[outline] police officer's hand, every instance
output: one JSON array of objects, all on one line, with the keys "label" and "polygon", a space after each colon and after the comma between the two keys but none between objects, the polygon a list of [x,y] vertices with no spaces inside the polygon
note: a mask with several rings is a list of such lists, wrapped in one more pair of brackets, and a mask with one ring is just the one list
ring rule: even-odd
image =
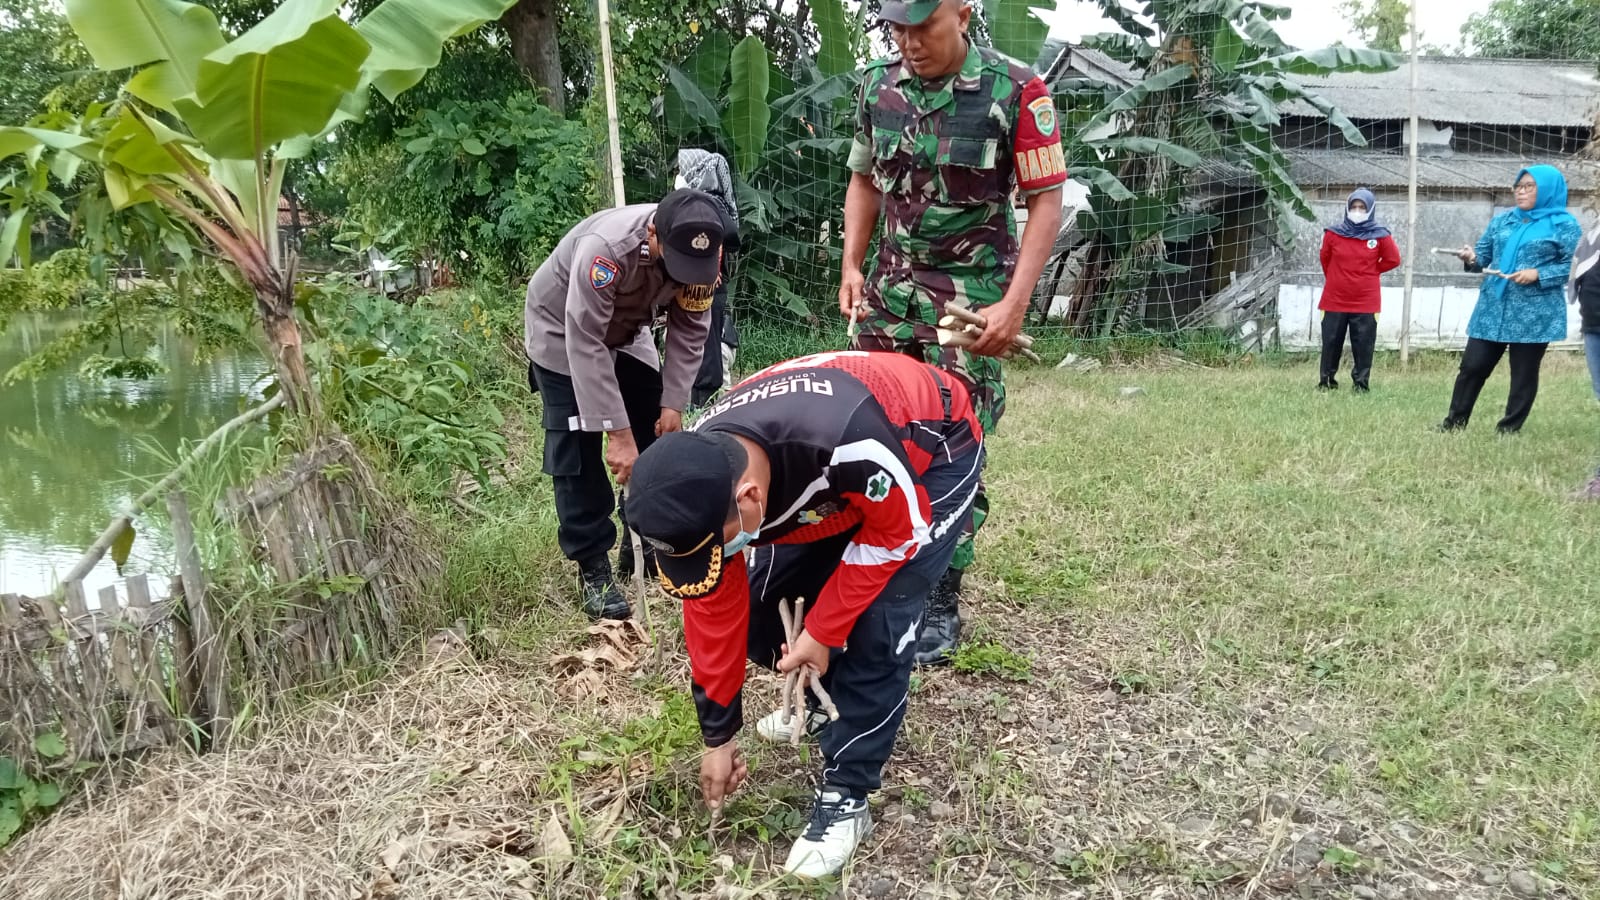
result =
[{"label": "police officer's hand", "polygon": [[656,436],[660,437],[668,433],[682,431],[682,416],[681,411],[662,407],[655,429]]},{"label": "police officer's hand", "polygon": [[606,464],[619,485],[625,485],[631,476],[631,472],[639,453],[630,429],[622,429],[608,433],[605,457]]},{"label": "police officer's hand", "polygon": [[719,809],[726,798],[736,790],[748,775],[747,765],[735,739],[731,740],[719,747],[706,749],[701,761],[700,782],[703,798],[708,808]]},{"label": "police officer's hand", "polygon": [[858,322],[865,318],[867,310],[864,297],[865,279],[860,270],[847,270],[843,272],[839,294],[839,308],[842,316],[849,320],[853,315]]},{"label": "police officer's hand", "polygon": [[999,356],[1007,352],[1015,338],[1020,334],[1026,305],[1012,300],[1002,300],[1001,302],[982,309],[987,325],[982,334],[969,349],[971,353],[984,356]]},{"label": "police officer's hand", "polygon": [[809,631],[802,630],[800,636],[793,646],[784,644],[784,654],[777,663],[777,670],[784,673],[792,672],[803,665],[812,668],[818,675],[826,673],[830,662],[831,650],[811,636]]}]

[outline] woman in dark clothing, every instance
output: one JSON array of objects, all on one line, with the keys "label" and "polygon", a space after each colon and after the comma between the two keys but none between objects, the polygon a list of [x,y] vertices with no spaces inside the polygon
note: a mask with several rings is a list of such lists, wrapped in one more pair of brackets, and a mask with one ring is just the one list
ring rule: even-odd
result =
[{"label": "woman in dark clothing", "polygon": [[1569,301],[1579,306],[1585,351],[1595,399],[1600,402],[1600,225],[1579,243],[1573,264],[1573,280],[1568,289]]},{"label": "woman in dark clothing", "polygon": [[1540,366],[1549,342],[1566,338],[1567,320],[1563,295],[1582,228],[1566,208],[1568,192],[1564,176],[1552,166],[1540,165],[1521,170],[1514,184],[1515,208],[1495,216],[1474,248],[1463,248],[1459,255],[1468,271],[1486,273],[1468,328],[1469,339],[1463,354],[1448,413],[1438,430],[1453,431],[1466,427],[1482,387],[1503,355],[1510,354],[1511,382],[1505,414],[1497,426],[1502,434],[1517,433],[1531,411],[1538,389]]},{"label": "woman in dark clothing", "polygon": [[1381,275],[1401,265],[1401,254],[1389,230],[1377,222],[1375,195],[1363,187],[1350,194],[1341,222],[1325,230],[1320,255],[1325,281],[1319,308],[1322,312],[1322,349],[1319,388],[1325,390],[1337,388],[1336,376],[1348,331],[1353,359],[1352,380],[1356,392],[1367,392],[1381,301]]}]

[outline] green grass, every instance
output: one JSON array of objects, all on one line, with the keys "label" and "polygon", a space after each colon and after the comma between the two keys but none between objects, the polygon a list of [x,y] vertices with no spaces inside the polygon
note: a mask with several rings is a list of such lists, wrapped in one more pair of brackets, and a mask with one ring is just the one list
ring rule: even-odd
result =
[{"label": "green grass", "polygon": [[[1267,687],[1308,703],[1368,750],[1376,765],[1355,764],[1347,789],[1379,792],[1394,811],[1468,839],[1490,826],[1520,853],[1570,872],[1573,861],[1600,859],[1600,577],[1600,507],[1571,503],[1565,496],[1591,474],[1600,448],[1600,415],[1588,403],[1580,358],[1552,358],[1538,405],[1520,437],[1499,438],[1492,427],[1506,395],[1504,371],[1490,382],[1468,432],[1444,435],[1429,430],[1443,415],[1453,375],[1450,358],[1429,357],[1407,374],[1385,359],[1369,396],[1314,392],[1315,368],[1292,359],[1225,370],[1106,371],[1078,377],[1037,370],[1014,373],[1007,416],[992,442],[989,475],[996,510],[980,541],[980,574],[1000,583],[999,596],[1043,617],[1071,617],[1091,634],[1107,634],[1101,667],[1124,693],[1134,672],[1141,687],[1196,680],[1199,696],[1223,709]],[[1146,397],[1121,398],[1126,385],[1145,387]]]},{"label": "green grass", "polygon": [[[1250,753],[1247,709],[1271,696],[1289,716],[1315,719],[1317,747],[1334,741],[1347,749],[1342,761],[1275,759],[1272,772],[1201,800],[1224,814],[1235,796],[1315,781],[1314,794],[1429,828],[1440,851],[1532,869],[1572,886],[1600,881],[1600,662],[1600,508],[1566,500],[1600,455],[1600,414],[1590,406],[1580,359],[1552,357],[1539,403],[1522,436],[1501,439],[1492,429],[1506,390],[1503,371],[1485,391],[1475,423],[1464,434],[1436,435],[1454,373],[1454,357],[1430,353],[1403,373],[1391,355],[1380,358],[1372,395],[1319,394],[1307,360],[1275,357],[1223,369],[1122,367],[1079,376],[1037,367],[1013,367],[1008,415],[989,446],[994,515],[980,538],[971,639],[950,674],[921,673],[895,774],[953,785],[980,820],[955,819],[941,829],[940,851],[958,856],[996,852],[1009,828],[1026,841],[1064,847],[1044,769],[1013,746],[997,747],[980,723],[1004,715],[1025,730],[1043,710],[1068,710],[1104,693],[1136,710],[1182,689],[1199,722],[1216,724],[1212,747]],[[568,649],[585,624],[572,603],[572,567],[558,555],[548,479],[540,474],[536,416],[522,416],[508,485],[470,498],[483,516],[437,515],[448,557],[442,609],[539,658]],[[620,767],[629,742],[675,747],[677,762],[642,800],[653,826],[633,832],[641,857],[700,887],[718,877],[697,806],[681,696],[643,690],[634,721],[611,734],[572,730],[587,752]],[[745,848],[785,845],[805,807],[805,778],[816,758],[748,743],[761,775],[729,810],[728,833]],[[1209,873],[1208,862],[1147,833],[1132,843],[1104,812],[1079,819],[1074,843],[1050,872],[1101,881],[1120,871]],[[756,332],[745,337],[740,370],[817,349],[820,337]],[[1325,860],[1342,877],[1356,878],[1368,864],[1363,851],[1343,846]],[[1159,728],[1115,738],[1158,759],[1169,736]],[[1114,781],[1089,782],[1104,810],[1122,810],[1141,796],[1119,794]],[[1204,770],[1176,761],[1164,771],[1179,799]],[[1061,634],[1091,657],[1068,662],[1090,680],[1061,675]],[[914,871],[899,849],[935,839],[916,830],[883,851]],[[932,788],[902,784],[906,810],[921,812]],[[1081,730],[1021,743],[1101,738]],[[932,764],[953,761],[955,782],[942,782]],[[759,885],[768,875],[740,869],[733,881]],[[543,793],[573,795],[579,785],[545,786]],[[655,603],[657,618],[677,619],[671,604]],[[975,761],[996,778],[961,775]],[[756,716],[768,700],[757,691],[747,712]],[[634,871],[601,859],[594,872]],[[1119,389],[1134,384],[1147,393],[1124,399]]]}]

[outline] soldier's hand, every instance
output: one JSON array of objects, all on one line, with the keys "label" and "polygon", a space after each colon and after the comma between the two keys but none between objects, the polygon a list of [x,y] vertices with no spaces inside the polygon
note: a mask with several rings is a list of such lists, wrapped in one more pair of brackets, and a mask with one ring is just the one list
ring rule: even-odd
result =
[{"label": "soldier's hand", "polygon": [[633,466],[638,457],[639,453],[630,429],[608,432],[605,460],[607,465],[618,484],[626,485],[630,477]]},{"label": "soldier's hand", "polygon": [[839,308],[842,316],[847,319],[854,317],[858,321],[864,319],[867,311],[864,297],[865,279],[860,271],[848,270],[843,273],[839,295]]},{"label": "soldier's hand", "polygon": [[726,797],[734,792],[746,778],[748,773],[747,765],[735,739],[719,747],[706,749],[701,761],[700,781],[703,797],[709,809],[719,809]]},{"label": "soldier's hand", "polygon": [[1025,310],[1024,304],[1009,300],[1002,300],[1001,302],[979,310],[987,321],[987,325],[982,334],[969,349],[972,354],[997,357],[1005,353],[1020,332]]},{"label": "soldier's hand", "polygon": [[657,422],[655,426],[655,433],[658,438],[666,434],[682,430],[682,415],[680,411],[667,408],[662,408]]}]

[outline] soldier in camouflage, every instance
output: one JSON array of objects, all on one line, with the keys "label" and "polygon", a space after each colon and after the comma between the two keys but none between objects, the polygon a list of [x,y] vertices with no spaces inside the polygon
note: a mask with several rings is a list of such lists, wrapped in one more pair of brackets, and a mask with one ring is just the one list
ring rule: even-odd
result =
[{"label": "soldier in camouflage", "polygon": [[[862,323],[853,348],[906,353],[966,379],[984,433],[992,433],[1005,408],[1005,390],[999,357],[1019,332],[1030,298],[1060,228],[1066,171],[1054,108],[1047,86],[1031,69],[991,49],[974,46],[966,36],[972,9],[966,0],[885,0],[880,12],[900,53],[868,65],[858,103],[857,128],[848,162],[852,174],[846,197],[842,283],[839,296],[841,313]],[[971,534],[964,536],[949,570],[931,594],[917,651],[919,665],[947,662],[960,635],[959,594],[961,574],[975,558]],[[950,301],[983,313],[989,324],[983,337],[968,350],[939,346],[935,326]],[[885,225],[871,279],[861,273],[881,208]],[[1019,242],[1012,197],[1019,190],[1027,206],[1029,227]],[[980,492],[974,511],[974,532],[988,514],[987,498]]]}]

